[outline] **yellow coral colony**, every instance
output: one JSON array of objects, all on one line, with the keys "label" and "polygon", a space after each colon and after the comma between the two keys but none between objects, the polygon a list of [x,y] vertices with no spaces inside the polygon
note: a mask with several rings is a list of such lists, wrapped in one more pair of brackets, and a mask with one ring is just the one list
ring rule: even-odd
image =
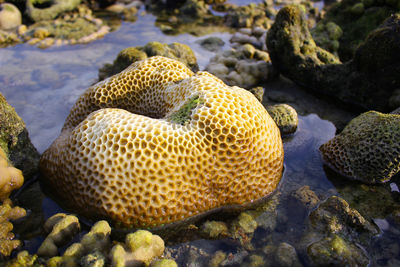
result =
[{"label": "yellow coral colony", "polygon": [[280,180],[283,167],[283,148],[279,130],[265,109],[251,93],[238,87],[230,87],[214,76],[206,72],[192,73],[183,63],[163,57],[153,57],[135,63],[122,72],[89,88],[78,100],[72,109],[65,123],[61,134],[42,156],[40,165],[46,181],[69,205],[85,216],[109,218],[123,226],[140,227],[156,226],[182,220],[222,206],[248,203],[268,195],[275,189]]},{"label": "yellow coral colony", "polygon": [[21,187],[24,181],[24,179],[23,175],[21,171],[8,164],[7,159],[7,157],[3,150],[0,147],[0,201],[2,201],[9,197],[12,191]]}]

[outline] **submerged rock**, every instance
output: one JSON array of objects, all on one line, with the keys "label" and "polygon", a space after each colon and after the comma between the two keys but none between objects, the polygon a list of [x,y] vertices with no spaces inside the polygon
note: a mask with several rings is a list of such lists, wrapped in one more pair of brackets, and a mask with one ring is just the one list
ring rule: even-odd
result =
[{"label": "submerged rock", "polygon": [[309,246],[307,250],[309,259],[311,260],[313,266],[347,266],[351,267],[368,266],[369,262],[369,259],[364,250],[352,243],[347,242],[337,235],[332,236],[323,238],[319,241],[313,243]]},{"label": "submerged rock", "polygon": [[279,11],[274,24],[268,32],[267,44],[273,65],[283,74],[301,86],[308,88],[321,95],[327,95],[342,102],[352,104],[358,108],[384,110],[395,108],[388,106],[389,100],[395,90],[400,87],[400,76],[396,74],[400,73],[400,54],[396,52],[400,49],[400,38],[398,32],[400,28],[400,15],[394,15],[388,19],[378,28],[368,36],[363,45],[359,47],[353,60],[343,64],[332,54],[316,45],[309,31],[304,13],[300,6],[291,5],[283,8]]},{"label": "submerged rock", "polygon": [[367,183],[383,183],[389,181],[391,177],[398,173],[400,169],[400,149],[399,145],[400,137],[400,115],[396,114],[384,114],[379,112],[371,111],[362,114],[351,121],[344,129],[341,133],[320,147],[323,158],[334,170],[347,177]]},{"label": "submerged rock", "polygon": [[367,266],[369,263],[369,256],[361,245],[367,245],[373,236],[378,235],[378,228],[361,216],[359,212],[349,207],[348,203],[340,197],[332,196],[320,204],[316,210],[312,211],[309,217],[309,223],[308,228],[299,246],[305,246],[307,255],[312,264],[316,266]]},{"label": "submerged rock", "polygon": [[14,109],[14,108],[9,105],[3,95],[0,92],[0,148],[4,151],[8,158],[14,166],[22,171],[24,176],[28,180],[38,172],[39,154],[31,142],[24,122],[17,114]]}]

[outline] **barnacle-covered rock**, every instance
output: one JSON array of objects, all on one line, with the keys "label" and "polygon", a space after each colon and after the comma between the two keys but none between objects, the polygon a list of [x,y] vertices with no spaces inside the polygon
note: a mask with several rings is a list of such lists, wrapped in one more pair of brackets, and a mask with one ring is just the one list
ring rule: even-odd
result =
[{"label": "barnacle-covered rock", "polygon": [[383,183],[389,181],[400,169],[400,149],[399,145],[400,135],[400,115],[396,114],[385,114],[374,111],[370,111],[360,115],[351,121],[344,129],[341,133],[320,147],[323,158],[331,168],[345,176],[367,183]]},{"label": "barnacle-covered rock", "polygon": [[123,226],[146,227],[158,226],[179,221],[226,206],[247,204],[264,197],[274,191],[281,177],[283,165],[283,150],[279,129],[262,105],[251,93],[241,88],[228,86],[214,76],[206,72],[193,73],[183,63],[163,57],[153,57],[135,63],[122,72],[89,88],[77,101],[66,120],[61,135],[41,157],[41,168],[45,182],[76,211],[86,216],[109,218]]}]

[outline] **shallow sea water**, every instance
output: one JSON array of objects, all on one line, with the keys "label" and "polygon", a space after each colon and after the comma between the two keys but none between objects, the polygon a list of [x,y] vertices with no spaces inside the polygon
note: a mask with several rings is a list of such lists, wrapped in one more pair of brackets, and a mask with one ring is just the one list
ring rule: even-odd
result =
[{"label": "shallow sea water", "polygon": [[[136,22],[123,22],[118,30],[107,34],[104,38],[85,45],[64,46],[41,49],[25,44],[0,49],[0,90],[26,123],[32,142],[40,153],[44,151],[58,135],[66,117],[70,109],[80,94],[97,80],[98,70],[103,64],[112,62],[120,50],[132,46],[144,45],[151,41],[158,41],[164,43],[180,42],[188,45],[195,51],[201,71],[206,66],[209,60],[215,54],[200,47],[195,41],[212,36],[218,36],[225,41],[224,50],[229,48],[230,33],[215,33],[199,37],[186,34],[171,36],[165,35],[154,24],[156,19],[153,15],[140,13]],[[304,185],[308,185],[322,199],[338,194],[338,190],[328,178],[325,172],[318,148],[322,144],[334,137],[336,129],[332,122],[322,119],[316,114],[303,114],[299,119],[299,127],[295,134],[284,139],[285,159],[285,171],[279,189],[282,196],[286,196],[291,192]],[[256,246],[262,246],[269,235],[275,243],[284,242],[295,244],[298,240],[304,226],[303,222],[291,217],[296,211],[288,209],[284,212],[289,219],[284,229],[276,233],[268,233],[257,231],[253,241]],[[222,240],[216,241],[199,239],[191,241],[187,244],[212,252],[221,249],[228,252],[237,250],[237,244],[231,244],[227,241]],[[45,198],[42,204],[46,218],[62,210],[51,198]],[[34,253],[43,237],[39,237],[26,241],[26,248]],[[230,1],[237,4],[246,4],[251,1],[237,1]],[[183,258],[177,261],[183,266],[188,265]],[[200,260],[198,265],[191,266],[204,266],[208,264]],[[181,244],[174,244],[175,248]]]}]

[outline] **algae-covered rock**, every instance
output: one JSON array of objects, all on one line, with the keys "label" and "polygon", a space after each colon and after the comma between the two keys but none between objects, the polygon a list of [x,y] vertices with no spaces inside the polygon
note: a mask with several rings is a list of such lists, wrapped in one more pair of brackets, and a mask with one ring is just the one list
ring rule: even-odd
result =
[{"label": "algae-covered rock", "polygon": [[308,256],[314,266],[349,266],[353,267],[360,266],[367,266],[369,263],[369,259],[364,250],[357,246],[357,245],[350,242],[347,242],[338,235],[333,235],[332,237],[328,237],[324,238],[319,241],[313,243],[309,246],[307,250]]},{"label": "algae-covered rock", "polygon": [[270,11],[267,2],[263,2],[258,4],[253,3],[243,6],[230,5],[227,9],[227,13],[224,17],[224,23],[230,27],[237,28],[251,28],[256,26],[260,26],[266,29],[268,29],[271,24],[271,20],[267,15],[274,15],[270,12],[266,12],[266,10]]},{"label": "algae-covered rock", "polygon": [[309,218],[308,228],[300,243],[300,247],[304,247],[306,253],[313,266],[367,266],[369,262],[369,257],[363,247],[369,244],[372,238],[379,233],[377,227],[368,221],[356,210],[350,207],[348,203],[343,199],[336,196],[332,196],[318,206],[319,207],[310,213]]},{"label": "algae-covered rock", "polygon": [[[64,12],[74,10],[80,4],[81,0],[45,0],[41,1],[31,0],[26,0],[26,12],[29,17],[34,21],[52,20]],[[49,5],[48,7],[44,8],[37,7],[37,6],[44,6]]]},{"label": "algae-covered rock", "polygon": [[225,222],[219,221],[207,221],[202,225],[201,230],[201,232],[208,238],[217,238],[229,236],[228,226],[227,226]]},{"label": "algae-covered rock", "polygon": [[287,243],[283,242],[281,243],[280,243],[276,249],[275,256],[275,261],[279,267],[280,266],[285,267],[285,266],[290,267],[288,266],[297,267],[303,266],[302,265],[300,261],[295,248],[291,245]]},{"label": "algae-covered rock", "polygon": [[203,48],[209,51],[215,52],[221,49],[222,45],[223,47],[225,43],[221,38],[217,37],[208,37],[208,38],[197,41],[196,42],[200,44]]},{"label": "algae-covered rock", "polygon": [[371,33],[356,53],[354,60],[341,64],[340,60],[332,54],[316,45],[308,29],[305,15],[300,6],[292,5],[283,8],[279,11],[274,24],[268,32],[267,44],[273,65],[283,74],[298,84],[313,91],[317,94],[329,96],[333,99],[364,109],[374,109],[381,110],[394,109],[388,105],[392,93],[400,87],[400,76],[396,75],[400,70],[399,53],[395,52],[400,48],[400,38],[398,32],[400,28],[399,15],[394,15],[381,25],[378,29]]},{"label": "algae-covered rock", "polygon": [[163,56],[174,59],[178,60],[184,63],[195,72],[199,70],[196,57],[194,53],[190,47],[184,44],[179,43],[165,44],[157,42],[148,42],[145,46],[131,47],[121,50],[112,64],[105,64],[99,71],[99,81],[104,79],[120,72],[129,66],[133,63],[137,61],[143,60],[149,57],[156,56]]},{"label": "algae-covered rock", "polygon": [[332,234],[336,234],[346,239],[364,241],[379,233],[378,232],[377,228],[363,217],[357,210],[352,209],[344,199],[336,196],[332,196],[320,204],[318,208],[309,214],[310,225],[314,232],[318,232],[323,235],[328,236]]},{"label": "algae-covered rock", "polygon": [[13,225],[10,221],[19,219],[26,216],[26,212],[23,208],[17,207],[13,207],[12,201],[9,199],[5,199],[0,206],[0,266],[1,264],[1,260],[10,256],[12,251],[18,247],[22,246],[22,242],[14,237],[16,236],[12,233]]},{"label": "algae-covered rock", "polygon": [[0,3],[0,29],[3,30],[8,30],[13,29],[19,26],[22,22],[22,17],[20,12],[17,7],[10,3]]},{"label": "algae-covered rock", "polygon": [[399,145],[400,135],[400,115],[396,114],[384,114],[379,112],[371,111],[362,114],[351,121],[344,129],[341,133],[320,147],[323,158],[334,170],[347,177],[367,183],[383,183],[389,181],[400,169],[400,149]]},{"label": "algae-covered rock", "polygon": [[277,104],[275,105],[269,106],[268,105],[266,109],[277,125],[282,135],[294,133],[296,131],[298,124],[298,116],[296,110],[292,107],[286,104]]},{"label": "algae-covered rock", "polygon": [[343,33],[342,29],[336,24],[334,22],[328,21],[330,22],[320,21],[316,26],[316,27],[311,30],[312,35],[317,45],[322,48],[328,51],[337,55],[338,50],[340,45],[339,40]]},{"label": "algae-covered rock", "polygon": [[339,26],[342,30],[343,34],[340,39],[340,46],[338,50],[340,58],[344,61],[350,60],[353,56],[358,47],[365,39],[369,33],[380,25],[384,20],[400,10],[400,6],[396,0],[392,1],[362,0],[345,0],[343,1],[339,1],[328,8],[326,13],[322,21],[322,23],[332,22]]},{"label": "algae-covered rock", "polygon": [[22,171],[25,179],[29,179],[38,171],[39,154],[31,142],[24,122],[17,114],[14,109],[14,108],[9,105],[3,95],[0,92],[0,148],[4,151],[8,158],[14,166]]}]

